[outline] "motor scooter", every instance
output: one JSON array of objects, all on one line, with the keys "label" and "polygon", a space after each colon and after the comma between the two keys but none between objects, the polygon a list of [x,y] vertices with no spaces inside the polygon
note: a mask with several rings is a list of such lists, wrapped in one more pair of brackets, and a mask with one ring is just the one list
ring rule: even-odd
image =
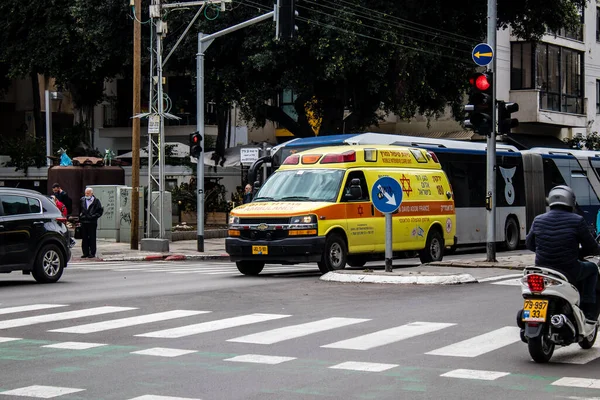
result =
[{"label": "motor scooter", "polygon": [[[580,297],[578,289],[568,281],[567,277],[562,273],[547,267],[533,266],[524,269],[521,283],[524,305],[517,315],[517,325],[521,328],[520,332],[521,340],[528,344],[529,353],[534,361],[540,363],[546,363],[551,359],[556,346],[566,346],[576,343],[583,349],[590,349],[595,344],[599,326],[599,320],[587,321],[580,307]],[[598,267],[600,273],[600,257],[589,257],[585,260],[594,262]],[[600,310],[600,296],[596,305]]]}]

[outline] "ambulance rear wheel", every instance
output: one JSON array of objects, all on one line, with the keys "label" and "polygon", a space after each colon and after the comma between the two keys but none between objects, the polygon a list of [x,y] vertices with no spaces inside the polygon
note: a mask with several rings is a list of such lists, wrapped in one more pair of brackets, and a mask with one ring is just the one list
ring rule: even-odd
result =
[{"label": "ambulance rear wheel", "polygon": [[236,265],[240,273],[247,275],[257,276],[263,269],[265,264],[264,262],[250,261],[237,261]]},{"label": "ambulance rear wheel", "polygon": [[433,229],[429,231],[426,242],[425,248],[419,252],[420,261],[423,263],[427,263],[435,261],[442,261],[445,246],[444,244],[444,240],[440,233],[437,229]]},{"label": "ambulance rear wheel", "polygon": [[366,257],[360,256],[348,256],[347,258],[347,262],[350,267],[362,267],[366,264],[367,260]]},{"label": "ambulance rear wheel", "polygon": [[331,271],[340,270],[345,268],[347,260],[347,246],[345,241],[339,234],[333,233],[328,235],[326,240],[324,252],[321,261],[317,263],[320,270],[323,274]]}]

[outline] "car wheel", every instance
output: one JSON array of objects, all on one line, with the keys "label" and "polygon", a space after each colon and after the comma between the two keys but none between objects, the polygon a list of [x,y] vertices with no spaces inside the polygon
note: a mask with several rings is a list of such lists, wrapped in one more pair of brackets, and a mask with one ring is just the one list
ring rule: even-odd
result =
[{"label": "car wheel", "polygon": [[366,264],[367,260],[366,257],[362,256],[348,256],[347,258],[347,262],[350,267],[362,267]]},{"label": "car wheel", "polygon": [[433,229],[429,231],[426,242],[425,248],[419,252],[420,260],[423,263],[427,263],[435,261],[441,261],[443,257],[444,249],[445,247],[443,238],[437,229]]},{"label": "car wheel", "polygon": [[345,241],[339,234],[333,233],[327,236],[324,253],[321,260],[318,264],[320,271],[324,274],[331,271],[340,270],[345,268],[347,259],[347,246]]},{"label": "car wheel", "polygon": [[58,281],[62,275],[66,264],[65,257],[56,244],[47,244],[40,249],[34,264],[32,273],[35,280],[40,283],[53,283]]}]

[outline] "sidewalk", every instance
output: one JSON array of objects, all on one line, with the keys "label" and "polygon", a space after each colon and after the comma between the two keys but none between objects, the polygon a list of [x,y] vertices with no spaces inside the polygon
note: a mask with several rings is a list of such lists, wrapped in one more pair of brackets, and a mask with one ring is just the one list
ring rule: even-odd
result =
[{"label": "sidewalk", "polygon": [[229,257],[225,250],[225,238],[204,239],[204,252],[197,252],[197,240],[189,240],[169,242],[169,253],[161,253],[149,252],[138,250],[131,250],[130,243],[118,243],[110,239],[97,239],[97,250],[96,259],[81,258],[82,253],[81,248],[81,241],[77,239],[77,244],[71,249],[72,253],[71,263],[97,261],[148,261],[165,260],[169,261],[190,260],[220,260],[229,261]]}]

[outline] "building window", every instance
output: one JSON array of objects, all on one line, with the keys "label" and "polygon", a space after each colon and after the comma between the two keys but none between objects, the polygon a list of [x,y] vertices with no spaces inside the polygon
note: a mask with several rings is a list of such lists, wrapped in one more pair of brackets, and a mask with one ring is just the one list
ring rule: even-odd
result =
[{"label": "building window", "polygon": [[548,31],[548,35],[549,34],[579,41],[583,41],[584,14],[584,10],[580,8],[579,12],[580,16],[580,25],[572,29],[568,29],[562,28],[556,31]]},{"label": "building window", "polygon": [[532,44],[525,42],[517,42],[512,44],[511,75],[511,89],[533,89],[533,82],[534,70]]},{"label": "building window", "polygon": [[511,89],[515,90],[536,88],[540,90],[541,109],[580,114],[584,114],[583,103],[583,54],[571,49],[543,43],[536,44],[516,42],[512,44],[511,75]]},{"label": "building window", "polygon": [[597,80],[596,83],[596,114],[600,114],[600,80]]},{"label": "building window", "polygon": [[599,43],[600,41],[600,7],[597,7],[596,12],[596,39]]}]

